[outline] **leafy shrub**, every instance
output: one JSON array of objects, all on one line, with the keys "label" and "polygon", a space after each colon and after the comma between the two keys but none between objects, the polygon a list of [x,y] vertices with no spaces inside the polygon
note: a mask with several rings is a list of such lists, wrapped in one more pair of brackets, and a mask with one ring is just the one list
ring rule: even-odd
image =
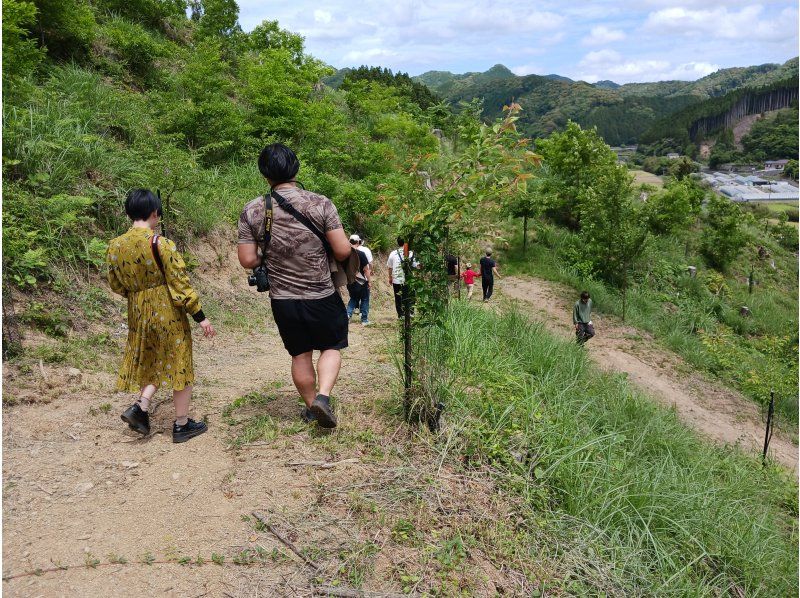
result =
[{"label": "leafy shrub", "polygon": [[714,194],[709,199],[705,223],[701,237],[701,250],[712,266],[724,270],[736,259],[749,240],[742,227],[742,213],[738,206],[727,199]]},{"label": "leafy shrub", "polygon": [[136,77],[143,80],[149,79],[152,74],[153,62],[160,56],[164,54],[164,49],[161,44],[154,39],[153,35],[140,25],[121,18],[113,18],[101,28],[101,37],[112,49],[115,55],[114,64],[123,69],[127,69]]},{"label": "leafy shrub", "polygon": [[24,77],[33,70],[42,58],[44,52],[37,47],[36,40],[30,36],[30,32],[36,21],[36,8],[33,3],[22,0],[6,0],[2,5],[2,50],[3,78],[5,89],[8,90],[11,79]]},{"label": "leafy shrub", "polygon": [[38,28],[41,32],[41,39],[50,56],[60,58],[85,58],[97,33],[97,25],[92,9],[87,3],[80,0],[34,0],[38,11],[37,20]]}]

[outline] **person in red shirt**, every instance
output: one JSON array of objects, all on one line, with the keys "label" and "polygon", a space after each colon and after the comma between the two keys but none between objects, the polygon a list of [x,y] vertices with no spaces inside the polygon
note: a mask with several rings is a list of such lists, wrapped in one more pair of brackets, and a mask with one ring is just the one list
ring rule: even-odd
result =
[{"label": "person in red shirt", "polygon": [[471,264],[467,262],[465,271],[460,274],[463,279],[467,287],[468,295],[468,300],[471,300],[473,292],[474,286],[474,282],[476,277],[480,277],[479,273],[472,270],[471,268]]}]

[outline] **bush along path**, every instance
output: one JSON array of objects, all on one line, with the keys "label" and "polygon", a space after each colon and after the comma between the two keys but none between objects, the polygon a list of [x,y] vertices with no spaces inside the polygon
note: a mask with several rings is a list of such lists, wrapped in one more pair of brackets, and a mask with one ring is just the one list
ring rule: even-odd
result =
[{"label": "bush along path", "polygon": [[[604,369],[626,374],[629,380],[656,399],[674,409],[684,423],[712,440],[725,444],[738,445],[748,453],[760,452],[763,448],[766,425],[757,405],[732,389],[704,377],[675,354],[658,346],[650,334],[621,323],[616,317],[594,313],[593,317],[598,333],[586,346],[590,358]],[[502,286],[502,294],[520,302],[522,311],[547,325],[548,329],[560,335],[574,337],[571,315],[576,293],[567,287],[532,277],[518,278],[506,277]],[[768,456],[789,468],[796,470],[798,465],[798,447],[786,434],[779,431],[772,436]],[[793,396],[781,400],[796,400]]]},{"label": "bush along path", "polygon": [[298,398],[289,378],[289,361],[268,313],[267,301],[246,288],[231,254],[220,268],[201,266],[200,285],[220,334],[211,344],[196,339],[197,392],[192,417],[208,419],[209,432],[181,446],[170,443],[171,404],[160,397],[151,421],[154,434],[143,439],[127,432],[118,417],[131,398],[113,392],[114,373],[125,331],[107,331],[113,340],[78,371],[68,369],[73,355],[60,363],[17,360],[4,367],[6,393],[25,399],[4,407],[3,446],[4,503],[3,590],[10,596],[49,595],[84,596],[262,596],[283,595],[383,596],[398,594],[530,595],[541,583],[558,587],[563,583],[524,551],[530,532],[520,515],[520,502],[499,494],[488,471],[460,471],[441,458],[432,437],[403,423],[396,387],[398,373],[390,351],[397,329],[391,297],[385,289],[374,298],[371,329],[354,322],[335,398],[341,426],[330,435],[300,422]]}]

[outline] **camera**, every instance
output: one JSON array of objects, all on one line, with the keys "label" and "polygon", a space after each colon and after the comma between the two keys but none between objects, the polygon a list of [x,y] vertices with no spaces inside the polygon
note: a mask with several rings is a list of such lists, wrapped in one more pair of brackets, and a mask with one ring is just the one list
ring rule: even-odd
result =
[{"label": "camera", "polygon": [[252,274],[248,275],[248,286],[255,286],[258,292],[265,292],[269,290],[270,286],[268,276],[267,269],[263,264],[253,270]]}]

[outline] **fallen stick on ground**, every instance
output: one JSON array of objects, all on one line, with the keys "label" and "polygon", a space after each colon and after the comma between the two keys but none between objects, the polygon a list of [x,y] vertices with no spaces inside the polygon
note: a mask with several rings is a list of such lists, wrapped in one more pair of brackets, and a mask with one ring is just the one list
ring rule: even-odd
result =
[{"label": "fallen stick on ground", "polygon": [[319,565],[306,556],[290,541],[277,532],[264,516],[255,511],[251,513],[254,518],[264,525],[267,530],[271,533],[282,543],[305,562],[310,567],[316,571],[319,570]]},{"label": "fallen stick on ground", "polygon": [[321,469],[329,469],[341,465],[355,463],[360,463],[359,459],[355,458],[351,458],[334,462],[318,461],[297,461],[286,463],[286,466],[290,467],[299,466],[310,466],[317,467]]},{"label": "fallen stick on ground", "polygon": [[401,594],[393,593],[373,592],[362,590],[339,587],[325,586],[315,586],[312,591],[317,595],[331,596],[343,598],[407,598],[414,594]]}]

